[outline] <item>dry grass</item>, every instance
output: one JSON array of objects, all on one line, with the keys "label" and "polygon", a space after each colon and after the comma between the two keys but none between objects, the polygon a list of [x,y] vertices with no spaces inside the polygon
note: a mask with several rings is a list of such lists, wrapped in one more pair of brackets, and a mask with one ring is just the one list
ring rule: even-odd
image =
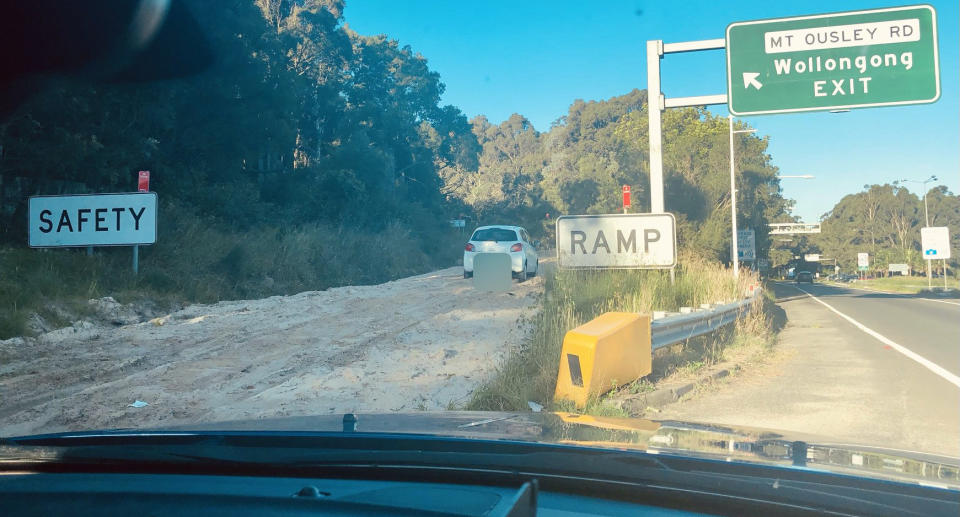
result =
[{"label": "dry grass", "polygon": [[80,317],[90,298],[112,296],[124,304],[144,299],[163,305],[185,302],[211,303],[221,300],[259,298],[346,285],[375,284],[452,265],[461,254],[463,235],[440,224],[425,234],[414,234],[409,226],[396,220],[377,232],[320,224],[295,227],[261,226],[243,229],[216,223],[191,213],[189,207],[165,205],[167,215],[156,245],[140,248],[140,275],[132,275],[130,247],[96,249],[94,256],[86,256],[84,249],[33,250],[20,247],[0,247],[0,339],[28,334],[28,319],[35,313],[54,325],[72,323],[58,320],[58,313]]},{"label": "dry grass", "polygon": [[[553,404],[562,340],[566,332],[608,311],[649,312],[656,310],[676,311],[683,306],[693,306],[740,298],[745,289],[758,281],[753,275],[743,275],[737,283],[727,268],[691,256],[682,257],[675,284],[670,284],[669,273],[664,271],[559,271],[545,277],[545,290],[541,311],[534,317],[532,334],[500,367],[494,377],[476,391],[466,409],[515,411],[528,409],[529,400],[553,409],[572,410],[571,404]],[[763,336],[762,328],[769,328],[769,322],[759,321],[748,323],[749,318],[734,328],[715,335],[690,341],[654,358],[654,381],[696,360],[708,365],[721,359],[723,351],[729,345],[749,342],[753,335]],[[614,409],[592,400],[586,411],[596,414],[620,414]],[[631,389],[646,389],[642,383]]]}]

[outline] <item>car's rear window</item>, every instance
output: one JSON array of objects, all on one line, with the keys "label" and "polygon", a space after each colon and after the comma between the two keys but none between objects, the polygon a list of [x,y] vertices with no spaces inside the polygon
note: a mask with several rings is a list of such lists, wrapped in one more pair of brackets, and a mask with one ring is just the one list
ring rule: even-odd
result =
[{"label": "car's rear window", "polygon": [[489,228],[485,229],[477,230],[472,237],[471,240],[476,241],[518,241],[517,234],[514,230],[499,228]]}]

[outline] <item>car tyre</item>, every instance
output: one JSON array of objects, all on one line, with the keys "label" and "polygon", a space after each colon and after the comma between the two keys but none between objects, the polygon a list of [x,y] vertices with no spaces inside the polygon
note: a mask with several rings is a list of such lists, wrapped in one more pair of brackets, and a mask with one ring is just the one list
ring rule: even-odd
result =
[{"label": "car tyre", "polygon": [[517,278],[519,283],[525,282],[526,281],[528,277],[527,268],[527,264],[525,261],[524,263],[520,273],[518,273]]},{"label": "car tyre", "polygon": [[539,260],[538,258],[535,265],[535,270],[531,273],[528,275],[535,278],[538,274],[539,270]]},{"label": "car tyre", "polygon": [[463,274],[464,279],[467,279],[472,278],[473,274],[474,273],[470,272],[464,271]]}]

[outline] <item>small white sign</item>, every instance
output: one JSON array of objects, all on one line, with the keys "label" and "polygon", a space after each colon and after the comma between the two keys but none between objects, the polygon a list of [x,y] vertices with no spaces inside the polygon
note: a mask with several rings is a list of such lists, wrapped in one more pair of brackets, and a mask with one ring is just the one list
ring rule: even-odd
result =
[{"label": "small white sign", "polygon": [[869,268],[869,253],[862,252],[857,254],[857,263],[859,268]]},{"label": "small white sign", "polygon": [[780,31],[764,32],[764,51],[768,54],[854,47],[858,46],[902,43],[919,41],[921,36],[919,19],[914,18],[865,23],[817,27]]},{"label": "small white sign", "polygon": [[646,269],[665,269],[674,267],[677,261],[675,219],[671,213],[659,214],[624,214],[560,216],[556,222],[558,263],[561,268]]},{"label": "small white sign", "polygon": [[923,227],[921,230],[921,237],[923,258],[928,260],[941,259],[951,259],[951,253],[950,240],[948,227]]},{"label": "small white sign", "polygon": [[818,254],[805,254],[803,259],[807,262],[820,262],[820,255]]},{"label": "small white sign", "polygon": [[738,230],[737,236],[738,260],[751,261],[756,259],[755,233],[753,229],[748,229],[746,230]]},{"label": "small white sign", "polygon": [[894,273],[895,272],[908,277],[910,273],[910,269],[909,265],[904,263],[894,264],[890,263],[892,264],[888,264],[888,272]]},{"label": "small white sign", "polygon": [[155,243],[157,230],[157,194],[152,192],[140,193],[52,196],[37,196],[29,198],[28,221],[28,242],[30,247],[65,247],[142,245]]}]

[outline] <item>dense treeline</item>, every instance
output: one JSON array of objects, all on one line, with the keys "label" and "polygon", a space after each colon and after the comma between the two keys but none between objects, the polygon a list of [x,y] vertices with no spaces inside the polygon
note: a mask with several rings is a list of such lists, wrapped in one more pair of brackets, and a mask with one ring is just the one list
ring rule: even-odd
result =
[{"label": "dense treeline", "polygon": [[[921,250],[920,231],[929,215],[929,226],[946,226],[950,228],[952,242],[960,242],[960,196],[952,194],[944,185],[935,187],[926,192],[926,212],[922,192],[919,197],[899,184],[865,185],[863,191],[845,196],[821,219],[822,233],[797,240],[778,253],[790,255],[817,251],[826,257],[836,258],[839,266],[847,272],[857,268],[857,252],[870,253],[871,271],[886,271],[890,263],[907,263],[917,272],[926,268]],[[955,268],[960,262],[955,254],[948,264]],[[935,268],[941,268],[938,261],[933,264]]]},{"label": "dense treeline", "polygon": [[[4,199],[17,195],[21,212],[25,194],[87,191],[131,191],[136,170],[151,169],[154,189],[163,198],[196,207],[199,213],[242,228],[261,223],[300,224],[322,221],[379,230],[398,220],[417,232],[444,212],[435,164],[470,167],[471,132],[466,119],[456,108],[438,105],[443,88],[438,75],[427,68],[425,58],[385,37],[365,37],[350,30],[342,21],[343,1],[331,0],[304,2],[235,0],[230,2],[190,2],[212,43],[218,64],[201,76],[181,81],[109,85],[60,83],[34,99],[2,127]],[[4,214],[7,241],[22,242],[24,227],[20,215]]]},{"label": "dense treeline", "polygon": [[[492,125],[483,115],[472,120],[473,130],[482,147],[478,172],[456,177],[449,190],[475,210],[482,222],[507,217],[527,221],[528,226],[551,236],[552,219],[561,214],[616,213],[621,209],[621,185],[632,186],[634,212],[650,211],[649,193],[647,100],[645,91],[636,90],[626,95],[599,102],[574,101],[566,115],[557,120],[547,132],[538,133],[528,120],[517,113],[499,125]],[[714,116],[704,109],[667,110],[663,118],[666,209],[678,217],[680,245],[713,260],[730,261],[730,205],[728,119]],[[792,203],[781,196],[777,170],[766,151],[767,139],[739,135],[735,142],[738,177],[738,228],[755,228],[759,255],[765,253],[770,244],[766,234],[766,223],[787,218]]]},{"label": "dense treeline", "polygon": [[[77,80],[51,81],[0,124],[0,336],[21,332],[30,313],[66,298],[124,294],[206,301],[320,289],[336,285],[379,282],[455,263],[462,237],[445,222],[461,208],[443,195],[440,170],[475,170],[479,148],[468,121],[456,108],[439,104],[444,87],[423,56],[387,37],[358,35],[343,21],[343,0],[197,0],[186,2],[210,40],[216,64],[201,74],[187,79],[140,83],[95,83]],[[101,249],[89,258],[81,250],[45,252],[25,250],[27,197],[39,194],[135,191],[137,170],[151,170],[151,187],[161,199],[158,244],[141,249],[141,275],[131,276],[129,249]]]},{"label": "dense treeline", "polygon": [[[1,317],[21,319],[37,300],[131,292],[167,293],[183,299],[207,301],[380,281],[455,263],[465,236],[450,228],[447,220],[466,216],[469,225],[498,222],[523,224],[542,239],[552,238],[553,219],[562,214],[618,212],[620,185],[633,186],[635,211],[649,211],[646,92],[638,91],[600,102],[578,100],[544,133],[519,114],[497,125],[481,115],[470,121],[457,107],[441,105],[444,86],[423,55],[383,35],[367,36],[354,32],[343,18],[344,0],[195,0],[187,3],[209,37],[216,61],[214,67],[192,78],[144,83],[96,83],[68,80],[51,82],[0,123],[0,267]],[[150,170],[161,207],[158,243],[141,251],[142,274],[130,276],[128,250],[100,250],[91,258],[78,251],[37,252],[25,249],[27,197],[42,194],[134,191],[137,170]],[[729,260],[729,206],[727,121],[701,109],[668,110],[664,122],[667,210],[678,214],[681,245],[720,262]],[[765,139],[742,135],[737,141],[740,225],[757,229],[761,255],[767,248],[765,222],[786,217],[790,204],[782,198]]]}]

